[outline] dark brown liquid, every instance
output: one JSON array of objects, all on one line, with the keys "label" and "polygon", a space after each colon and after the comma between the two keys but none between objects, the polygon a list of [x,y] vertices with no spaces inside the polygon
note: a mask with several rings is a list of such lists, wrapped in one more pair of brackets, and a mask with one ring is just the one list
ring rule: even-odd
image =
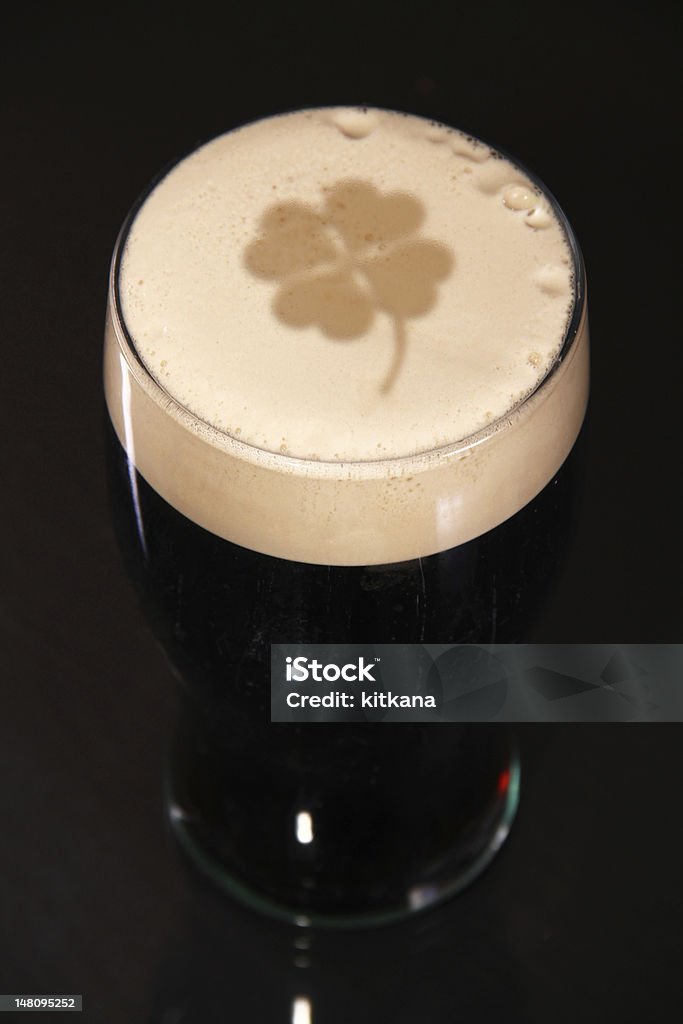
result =
[{"label": "dark brown liquid", "polygon": [[[332,643],[478,643],[523,641],[556,568],[569,525],[572,458],[536,499],[503,525],[470,543],[425,559],[380,566],[328,567],[281,560],[236,546],[202,529],[172,508],[138,475],[109,426],[108,445],[111,491],[124,558],[156,635],[182,679],[183,709],[173,757],[171,788],[177,823],[213,865],[269,903],[296,908],[301,914],[354,916],[397,912],[418,900],[437,898],[481,856],[505,813],[512,749],[509,729],[502,725],[341,723],[279,724],[270,723],[270,643]],[[297,814],[309,814],[314,840],[302,844],[296,834]]]}]

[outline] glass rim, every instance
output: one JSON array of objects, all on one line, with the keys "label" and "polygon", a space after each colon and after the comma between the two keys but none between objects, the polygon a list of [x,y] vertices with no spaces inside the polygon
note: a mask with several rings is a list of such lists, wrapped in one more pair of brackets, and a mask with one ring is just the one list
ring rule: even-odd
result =
[{"label": "glass rim", "polygon": [[[171,407],[178,408],[184,421],[197,424],[203,434],[215,439],[217,448],[228,446],[237,454],[241,451],[248,462],[262,458],[281,466],[298,467],[299,472],[348,467],[375,469],[385,466],[412,465],[441,457],[456,456],[490,439],[511,426],[511,420],[522,412],[532,401],[550,393],[559,371],[574,348],[583,323],[586,304],[586,272],[582,253],[571,225],[557,199],[538,176],[504,149],[477,136],[434,119],[389,108],[370,105],[350,105],[328,104],[313,107],[293,108],[274,114],[249,119],[205,140],[169,162],[145,187],[128,210],[116,239],[110,266],[109,285],[109,305],[118,346],[131,372],[142,376],[154,401],[168,413]],[[216,427],[183,404],[157,379],[143,360],[127,327],[122,307],[119,281],[122,257],[131,228],[142,206],[162,181],[184,160],[216,139],[258,122],[295,113],[340,109],[378,110],[418,118],[430,124],[457,132],[467,139],[479,143],[506,160],[526,177],[548,201],[563,231],[572,261],[573,293],[572,309],[559,350],[536,385],[499,417],[474,432],[454,441],[408,454],[378,458],[337,460],[305,458],[273,451],[248,442]]]}]

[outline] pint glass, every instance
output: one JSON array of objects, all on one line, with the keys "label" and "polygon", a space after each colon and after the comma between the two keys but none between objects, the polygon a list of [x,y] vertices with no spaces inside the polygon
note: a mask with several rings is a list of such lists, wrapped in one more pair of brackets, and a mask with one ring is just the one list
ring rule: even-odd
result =
[{"label": "pint glass", "polygon": [[505,723],[270,722],[270,645],[281,643],[485,643],[525,641],[561,555],[570,515],[572,452],[584,416],[588,384],[588,339],[584,271],[577,243],[555,200],[533,176],[486,145],[441,125],[385,111],[332,108],[283,115],[228,133],[180,161],[141,197],[122,228],[112,263],[105,341],[108,463],[115,520],[124,558],[151,626],[178,676],[181,708],[167,773],[166,807],[171,828],[190,858],[223,889],[263,911],[303,923],[354,925],[386,922],[431,905],[462,888],[488,863],[507,835],[519,795],[520,767],[513,734]]}]

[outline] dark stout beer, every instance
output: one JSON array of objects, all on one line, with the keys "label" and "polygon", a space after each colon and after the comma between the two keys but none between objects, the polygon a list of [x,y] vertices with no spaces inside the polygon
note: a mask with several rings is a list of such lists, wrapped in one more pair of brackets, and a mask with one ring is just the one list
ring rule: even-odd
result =
[{"label": "dark stout beer", "polygon": [[[540,494],[508,521],[469,543],[423,559],[378,566],[320,566],[282,560],[234,545],[197,526],[162,499],[135,470],[109,426],[108,455],[118,538],[150,623],[184,683],[182,725],[176,743],[172,782],[174,823],[196,847],[266,900],[295,907],[303,914],[360,915],[385,912],[431,900],[472,865],[490,840],[493,823],[505,824],[513,753],[510,734],[503,724],[270,724],[270,642],[334,643],[345,637],[358,642],[512,642],[525,637],[555,574],[571,525],[574,454]],[[316,846],[296,842],[297,814],[310,814]]]},{"label": "dark stout beer", "polygon": [[[437,125],[384,112],[334,110],[287,115],[223,137],[179,164],[131,214],[115,253],[105,355],[110,475],[118,533],[149,620],[182,680],[183,712],[169,775],[169,819],[186,849],[223,887],[273,912],[326,921],[384,920],[430,904],[465,884],[491,857],[507,833],[517,800],[518,767],[511,734],[503,725],[341,723],[271,724],[269,652],[271,643],[477,643],[524,641],[556,568],[568,530],[574,443],[584,414],[587,384],[587,330],[580,256],[558,209],[536,181],[480,143]],[[378,178],[378,161],[390,152],[404,157]],[[317,139],[308,179],[299,156]],[[439,238],[429,202],[446,217]],[[462,231],[452,237],[451,204],[460,215]],[[426,178],[409,187],[408,162]]]}]

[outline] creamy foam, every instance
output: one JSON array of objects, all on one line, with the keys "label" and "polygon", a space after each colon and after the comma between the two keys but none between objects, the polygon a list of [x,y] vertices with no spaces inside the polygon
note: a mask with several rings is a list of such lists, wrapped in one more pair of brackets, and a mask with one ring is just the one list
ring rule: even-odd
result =
[{"label": "creamy foam", "polygon": [[[258,122],[218,138],[179,163],[144,200],[125,237],[119,272],[120,313],[111,301],[105,362],[109,407],[116,430],[141,472],[163,496],[191,518],[229,540],[282,557],[325,563],[385,562],[424,555],[467,540],[507,518],[540,490],[567,456],[582,421],[587,391],[587,325],[575,309],[575,268],[564,229],[549,198],[524,173],[482,143],[424,119],[383,111],[340,108],[298,112]],[[572,315],[577,337],[559,360]]]}]

